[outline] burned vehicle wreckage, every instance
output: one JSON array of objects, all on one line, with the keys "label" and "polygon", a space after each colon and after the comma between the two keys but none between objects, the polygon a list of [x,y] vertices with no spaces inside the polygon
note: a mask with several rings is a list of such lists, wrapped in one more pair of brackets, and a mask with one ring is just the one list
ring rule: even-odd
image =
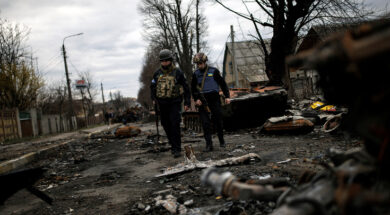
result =
[{"label": "burned vehicle wreckage", "polygon": [[[234,88],[230,90],[231,104],[222,104],[222,109],[221,111],[223,119],[224,128],[228,131],[233,131],[239,129],[260,126],[270,117],[283,115],[287,107],[287,91],[283,88],[279,86],[270,86],[255,90],[244,88]],[[185,129],[190,129],[200,131],[201,129],[201,124],[198,112],[196,111],[183,112]]]},{"label": "burned vehicle wreckage", "polygon": [[390,175],[388,171],[390,160],[390,151],[389,147],[390,135],[390,113],[386,104],[390,99],[390,86],[388,82],[390,75],[390,65],[389,61],[390,53],[390,24],[388,20],[364,24],[357,28],[346,32],[334,35],[315,48],[287,59],[289,66],[316,69],[320,75],[320,84],[326,100],[335,104],[347,106],[350,112],[344,117],[342,127],[346,130],[361,137],[365,147],[352,149],[344,152],[330,148],[327,156],[331,162],[318,163],[326,168],[318,174],[303,174],[297,186],[291,186],[283,192],[287,184],[277,185],[280,179],[265,179],[269,182],[241,182],[229,172],[219,173],[214,169],[206,169],[203,173],[201,179],[203,183],[212,187],[217,193],[237,199],[244,200],[250,199],[264,201],[277,198],[276,209],[271,213],[275,215],[312,214],[390,214]]},{"label": "burned vehicle wreckage", "polygon": [[231,103],[228,105],[223,105],[222,112],[224,124],[224,128],[228,130],[232,130],[240,128],[260,126],[262,124],[269,118],[273,116],[278,116],[284,113],[286,109],[287,105],[287,91],[281,87],[265,87],[259,91],[251,92],[242,92],[235,97],[231,98]]}]

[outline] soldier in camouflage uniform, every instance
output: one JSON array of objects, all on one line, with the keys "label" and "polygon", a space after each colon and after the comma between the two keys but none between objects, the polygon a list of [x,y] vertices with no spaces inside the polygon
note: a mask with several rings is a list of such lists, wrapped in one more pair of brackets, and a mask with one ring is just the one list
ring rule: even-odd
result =
[{"label": "soldier in camouflage uniform", "polygon": [[161,64],[160,68],[154,73],[151,85],[150,84],[152,100],[158,104],[160,110],[161,122],[169,141],[171,145],[171,151],[175,158],[181,156],[181,136],[180,131],[181,113],[181,104],[184,98],[185,112],[190,108],[190,92],[184,74],[180,69],[175,67],[173,63],[173,53],[169,50],[165,49],[160,51],[159,57]]}]

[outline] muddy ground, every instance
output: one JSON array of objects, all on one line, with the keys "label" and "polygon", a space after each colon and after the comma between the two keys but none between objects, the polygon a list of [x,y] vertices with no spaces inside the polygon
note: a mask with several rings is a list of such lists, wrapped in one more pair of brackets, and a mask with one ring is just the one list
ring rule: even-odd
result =
[{"label": "muddy ground", "polygon": [[[200,177],[202,170],[196,170],[169,177],[156,178],[155,175],[160,174],[162,170],[184,161],[183,157],[173,159],[165,138],[161,139],[162,143],[152,145],[148,136],[155,134],[155,128],[152,122],[147,124],[133,124],[142,128],[142,134],[133,138],[115,139],[78,137],[69,145],[59,148],[54,156],[33,164],[32,166],[44,165],[47,170],[44,177],[35,186],[55,199],[53,205],[49,205],[31,194],[25,190],[21,190],[6,201],[4,205],[0,205],[0,214],[170,214],[163,206],[157,206],[155,198],[159,196],[163,199],[168,195],[173,195],[179,203],[185,205],[188,214],[237,214],[244,211],[248,214],[270,214],[275,207],[275,202],[247,201],[234,201],[229,198],[218,196],[209,188],[201,184]],[[267,135],[259,133],[259,128],[253,128],[226,133],[225,137],[227,144],[227,148],[219,148],[217,138],[214,137],[214,152],[201,152],[205,145],[202,135],[194,132],[183,132],[183,145],[192,145],[198,160],[203,161],[211,159],[215,160],[242,155],[252,152],[259,154],[262,160],[234,166],[219,167],[220,172],[229,171],[239,178],[255,178],[268,175],[272,177],[289,177],[292,184],[296,184],[302,173],[308,170],[317,172],[323,168],[317,162],[327,160],[326,151],[332,147],[344,150],[361,145],[359,140],[342,134],[332,134],[324,133],[318,128],[306,135]],[[292,159],[288,162],[280,164],[276,162]]]}]

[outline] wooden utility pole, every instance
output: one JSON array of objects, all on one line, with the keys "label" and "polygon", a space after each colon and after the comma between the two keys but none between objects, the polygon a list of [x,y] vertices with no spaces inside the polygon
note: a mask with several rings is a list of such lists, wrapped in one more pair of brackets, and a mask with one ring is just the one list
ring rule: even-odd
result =
[{"label": "wooden utility pole", "polygon": [[199,53],[200,51],[200,33],[199,24],[200,20],[199,9],[199,0],[197,0],[196,3],[196,52]]},{"label": "wooden utility pole", "polygon": [[106,111],[106,107],[104,95],[103,86],[102,81],[101,84],[101,91],[102,95],[103,107],[103,115],[105,115]]},{"label": "wooden utility pole", "polygon": [[67,63],[66,58],[66,52],[65,47],[63,42],[62,48],[64,61],[64,62],[66,78],[68,91],[69,107],[69,111],[68,115],[70,124],[70,130],[73,130],[72,116],[74,115],[73,104],[72,96],[71,91],[70,81],[69,76]]},{"label": "wooden utility pole", "polygon": [[70,130],[72,130],[74,129],[73,125],[72,116],[76,115],[74,114],[73,103],[71,91],[70,82],[68,71],[68,66],[67,66],[65,46],[64,44],[66,39],[70,37],[79,36],[83,34],[84,33],[80,33],[76,34],[70,35],[64,38],[63,41],[62,49],[63,53],[64,63],[67,82],[68,92],[69,103],[70,103],[69,111],[68,115],[70,123]]},{"label": "wooden utility pole", "polygon": [[232,48],[231,53],[232,57],[233,71],[233,72],[235,76],[235,88],[239,88],[239,83],[238,76],[237,67],[235,59],[235,49],[234,36],[234,32],[233,25],[231,25],[231,34]]}]

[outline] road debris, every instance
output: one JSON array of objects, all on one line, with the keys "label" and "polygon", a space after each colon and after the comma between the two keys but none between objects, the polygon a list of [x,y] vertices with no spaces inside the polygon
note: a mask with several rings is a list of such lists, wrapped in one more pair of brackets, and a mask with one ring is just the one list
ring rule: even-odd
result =
[{"label": "road debris", "polygon": [[277,162],[277,164],[282,164],[290,162],[292,159],[285,159],[287,160]]},{"label": "road debris", "polygon": [[185,207],[186,206],[190,206],[193,205],[194,201],[191,199],[192,200],[188,200],[184,202]]},{"label": "road debris", "polygon": [[177,202],[177,198],[172,195],[167,195],[164,200],[161,195],[155,198],[156,202],[156,206],[162,206],[168,211],[172,214],[185,214],[187,213],[187,209],[185,205]]},{"label": "road debris", "polygon": [[235,165],[244,163],[253,160],[253,161],[257,160],[261,160],[260,156],[258,154],[252,153],[247,154],[239,157],[228,158],[220,160],[212,161],[214,160],[203,161],[199,161],[197,160],[193,150],[192,146],[188,145],[190,146],[185,146],[185,152],[184,157],[185,161],[182,163],[180,163],[174,167],[171,167],[164,170],[162,174],[157,175],[154,177],[158,177],[169,176],[186,172],[191,171],[195,169],[201,169],[210,167],[214,166],[218,166]]},{"label": "road debris", "polygon": [[324,124],[322,128],[323,131],[329,133],[334,131],[340,127],[342,119],[342,114],[339,114],[332,116],[328,118],[328,119]]},{"label": "road debris", "polygon": [[276,201],[279,196],[288,188],[286,187],[278,187],[274,188],[271,184],[262,186],[264,185],[257,184],[250,180],[251,183],[245,183],[241,182],[234,176],[229,172],[218,174],[215,168],[209,168],[204,170],[201,177],[201,181],[203,184],[211,186],[215,190],[216,194],[225,196],[230,197],[237,200],[249,200],[251,199],[265,201]]},{"label": "road debris", "polygon": [[118,128],[117,128],[115,132],[115,137],[120,137],[124,138],[129,137],[134,137],[140,134],[141,133],[141,129],[139,127],[133,126],[123,126]]},{"label": "road debris", "polygon": [[306,133],[310,132],[314,129],[314,125],[311,121],[304,118],[305,117],[297,116],[284,116],[280,117],[272,117],[267,120],[264,124],[262,129],[266,132],[273,133]]},{"label": "road debris", "polygon": [[387,179],[378,177],[380,174],[375,166],[375,162],[371,158],[366,156],[364,149],[356,150],[346,153],[342,157],[339,152],[333,154],[338,162],[345,160],[340,164],[333,168],[332,171],[324,171],[312,177],[309,183],[303,184],[297,188],[286,191],[279,199],[277,204],[281,206],[272,214],[329,214],[333,213],[337,214],[341,213],[352,214],[376,214],[374,208],[381,210],[388,210],[390,195],[389,190],[376,189],[379,187],[387,187],[390,185]]},{"label": "road debris", "polygon": [[336,107],[333,105],[328,105],[323,102],[319,101],[317,101],[313,103],[310,106],[312,109],[317,110],[328,112],[332,112],[336,111]]}]

